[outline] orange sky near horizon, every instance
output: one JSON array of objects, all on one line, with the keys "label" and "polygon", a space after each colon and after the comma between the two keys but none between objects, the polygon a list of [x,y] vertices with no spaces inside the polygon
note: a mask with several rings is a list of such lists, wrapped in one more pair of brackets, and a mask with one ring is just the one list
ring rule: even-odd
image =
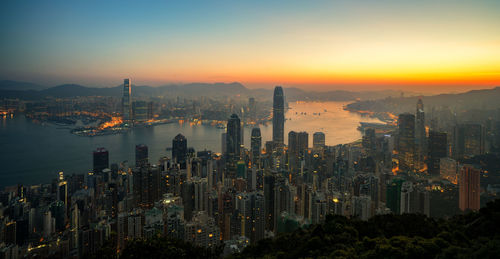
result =
[{"label": "orange sky near horizon", "polygon": [[500,85],[500,0],[463,0],[421,1],[399,0],[359,1],[336,0],[300,1],[296,0],[256,2],[252,1],[156,1],[146,4],[135,1],[58,1],[53,3],[13,1],[0,10],[1,27],[0,34],[5,36],[0,43],[0,79],[28,81],[49,85],[74,83],[91,86],[116,86],[125,78],[131,78],[135,84],[156,86],[170,83],[213,82],[239,82],[250,88],[270,88],[276,85],[318,90],[380,90],[389,89],[430,92],[434,93],[496,87]]}]

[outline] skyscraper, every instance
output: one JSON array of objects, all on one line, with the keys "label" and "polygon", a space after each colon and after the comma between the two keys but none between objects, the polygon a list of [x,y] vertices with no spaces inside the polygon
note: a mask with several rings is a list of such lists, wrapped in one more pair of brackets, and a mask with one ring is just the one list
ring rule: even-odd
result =
[{"label": "skyscraper", "polygon": [[135,101],[137,102],[133,102],[133,115],[134,121],[139,122],[143,122],[147,121],[148,117],[148,106],[146,101]]},{"label": "skyscraper", "polygon": [[150,120],[154,118],[154,103],[151,101],[147,103],[147,120]]},{"label": "skyscraper", "polygon": [[307,152],[308,146],[308,132],[300,132],[290,131],[288,135],[288,150],[289,168],[292,172],[298,170],[300,162],[304,157]]},{"label": "skyscraper", "polygon": [[255,98],[251,97],[250,96],[248,107],[249,117],[252,121],[256,119],[256,105]]},{"label": "skyscraper", "polygon": [[136,145],[135,152],[136,167],[140,167],[145,166],[148,164],[148,148],[147,146],[143,144],[138,144],[140,145]]},{"label": "skyscraper", "polygon": [[428,146],[429,154],[427,162],[429,174],[434,175],[440,175],[440,159],[447,156],[447,135],[445,132],[441,132],[429,131],[429,142]]},{"label": "skyscraper", "polygon": [[299,156],[300,157],[304,155],[307,151],[308,147],[308,133],[306,132],[300,132],[290,131],[288,137],[289,135],[288,144],[288,149],[289,153],[293,153]]},{"label": "skyscraper", "polygon": [[108,151],[104,148],[103,149],[102,147],[97,149],[97,150],[93,152],[93,169],[94,173],[101,173],[103,169],[109,168],[109,155]]},{"label": "skyscraper", "polygon": [[178,134],[172,141],[172,160],[176,163],[180,164],[181,168],[184,169],[186,168],[187,147],[187,140],[182,134]]},{"label": "skyscraper", "polygon": [[455,159],[469,158],[473,156],[482,154],[484,153],[485,139],[484,127],[480,124],[460,124],[455,126],[454,132],[453,155]]},{"label": "skyscraper", "polygon": [[480,170],[477,169],[470,165],[465,165],[462,169],[460,173],[459,180],[459,208],[463,211],[468,209],[477,211],[480,207]]},{"label": "skyscraper", "polygon": [[291,154],[297,154],[298,144],[298,136],[297,132],[293,131],[290,131],[288,135],[288,153]]},{"label": "skyscraper", "polygon": [[122,113],[123,119],[126,123],[132,120],[131,94],[131,84],[130,79],[124,79],[123,89],[122,108]]},{"label": "skyscraper", "polygon": [[264,238],[265,223],[264,204],[264,196],[262,192],[252,192],[248,193],[241,193],[237,194],[237,199],[235,199],[235,207],[238,214],[239,222],[240,235],[248,237],[252,243],[256,243],[259,240]]},{"label": "skyscraper", "polygon": [[151,207],[155,201],[157,201],[160,197],[160,168],[155,166],[151,167],[134,168],[132,172],[133,176],[133,190],[137,205],[138,205],[144,208],[147,207]]},{"label": "skyscraper", "polygon": [[57,199],[61,201],[68,207],[68,186],[67,182],[64,178],[64,176],[63,172],[59,172],[58,186],[57,193]]},{"label": "skyscraper", "polygon": [[397,178],[392,180],[392,182],[387,185],[386,190],[386,206],[395,214],[400,214],[401,200],[401,190],[404,180],[402,179]]},{"label": "skyscraper", "polygon": [[362,139],[362,146],[372,154],[376,149],[376,138],[375,129],[371,128],[366,128],[368,129],[365,129],[364,135]]},{"label": "skyscraper", "polygon": [[427,137],[425,131],[425,121],[424,104],[419,97],[417,104],[415,126],[415,164],[416,168],[421,168],[425,159],[426,154],[427,156]]},{"label": "skyscraper", "polygon": [[425,118],[424,108],[423,104],[422,99],[419,99],[417,103],[416,110],[415,134],[416,153],[418,161],[423,161],[424,157],[426,153],[426,147],[427,141],[426,141]]},{"label": "skyscraper", "polygon": [[415,133],[415,116],[412,114],[407,113],[399,115],[398,124],[399,129],[398,134],[399,132],[398,139],[399,137],[398,146],[399,169],[403,171],[410,170],[414,170]]},{"label": "skyscraper", "polygon": [[227,124],[226,145],[226,150],[227,154],[226,154],[228,161],[232,161],[234,163],[238,161],[240,156],[241,140],[241,122],[239,118],[236,114],[232,114],[228,120]]},{"label": "skyscraper", "polygon": [[313,149],[316,150],[320,150],[324,149],[325,145],[325,134],[322,132],[315,132],[313,135]]},{"label": "skyscraper", "polygon": [[284,109],[285,103],[283,90],[281,86],[276,86],[274,90],[273,101],[273,141],[275,145],[279,146],[283,146],[284,142],[284,125],[285,121],[284,114]]},{"label": "skyscraper", "polygon": [[224,132],[222,133],[221,134],[221,153],[224,155],[228,154],[227,153],[227,142],[226,144],[227,138],[227,134],[228,133]]},{"label": "skyscraper", "polygon": [[257,128],[253,128],[251,134],[251,144],[252,158],[253,164],[256,164],[260,157],[261,148],[262,144],[262,140],[260,128],[256,127]]}]

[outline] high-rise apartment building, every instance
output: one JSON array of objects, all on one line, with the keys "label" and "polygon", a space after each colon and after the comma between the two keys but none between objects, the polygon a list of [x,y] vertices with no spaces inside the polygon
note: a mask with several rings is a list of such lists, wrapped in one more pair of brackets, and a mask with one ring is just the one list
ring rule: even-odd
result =
[{"label": "high-rise apartment building", "polygon": [[459,208],[463,211],[468,210],[473,210],[477,211],[480,207],[480,170],[475,168],[470,165],[465,165],[462,169],[459,176]]},{"label": "high-rise apartment building", "polygon": [[158,200],[161,194],[160,185],[160,168],[156,166],[151,167],[147,167],[135,168],[133,171],[133,191],[135,200],[137,205],[143,208],[149,208],[153,206],[154,202]]}]

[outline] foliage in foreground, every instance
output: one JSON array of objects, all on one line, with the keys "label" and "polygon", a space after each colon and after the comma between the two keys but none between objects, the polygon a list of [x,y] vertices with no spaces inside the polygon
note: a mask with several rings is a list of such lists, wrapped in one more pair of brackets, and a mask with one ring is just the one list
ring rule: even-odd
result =
[{"label": "foliage in foreground", "polygon": [[500,253],[500,199],[492,202],[478,212],[459,215],[447,220],[442,219],[437,220],[421,215],[412,214],[398,215],[382,215],[376,216],[367,221],[362,221],[358,219],[350,219],[340,216],[329,216],[324,224],[312,226],[311,228],[298,230],[291,233],[283,234],[273,239],[262,240],[255,245],[247,247],[242,253],[232,256],[236,258],[302,258],[306,257],[313,258],[425,258],[497,258]]},{"label": "foliage in foreground", "polygon": [[[307,229],[300,229],[293,232],[279,235],[273,239],[265,239],[246,248],[242,253],[233,255],[233,258],[406,258],[497,258],[500,253],[500,199],[489,203],[479,211],[456,216],[447,220],[443,219],[438,220],[421,215],[414,214],[396,215],[378,215],[367,221],[356,219],[351,219],[341,216],[328,216],[324,224],[311,226]],[[194,246],[184,241],[165,238],[156,238],[148,240],[134,240],[128,243],[126,247],[120,254],[120,258],[211,258],[220,257],[221,247],[214,251]],[[116,258],[116,253],[109,247],[102,247],[96,258]]]}]

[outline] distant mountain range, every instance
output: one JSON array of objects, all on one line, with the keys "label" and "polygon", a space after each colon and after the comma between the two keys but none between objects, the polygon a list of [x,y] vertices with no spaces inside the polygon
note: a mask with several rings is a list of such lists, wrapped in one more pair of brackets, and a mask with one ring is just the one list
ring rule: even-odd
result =
[{"label": "distant mountain range", "polygon": [[40,90],[45,89],[50,87],[48,87],[28,82],[23,82],[7,80],[3,80],[1,81],[0,82],[0,90],[16,90],[20,91],[31,90]]},{"label": "distant mountain range", "polygon": [[416,104],[419,98],[422,98],[424,105],[428,110],[433,107],[447,107],[456,112],[475,109],[482,110],[500,109],[500,87],[489,89],[474,90],[462,93],[454,94],[443,94],[428,96],[414,96],[402,98],[385,98],[377,100],[367,100],[355,102],[348,105],[351,110],[363,111],[367,110],[375,112],[390,112],[398,114],[399,113],[409,112],[414,113],[416,108]]},{"label": "distant mountain range", "polygon": [[[218,97],[223,98],[227,97],[236,98],[243,98],[254,97],[258,99],[272,100],[273,89],[249,89],[237,82],[231,83],[204,83],[172,84],[155,87],[147,86],[139,86],[133,85],[132,91],[133,96],[146,97],[157,97],[162,96],[169,97],[195,97],[204,96],[213,98]],[[35,100],[48,97],[63,98],[68,98],[82,96],[111,96],[120,97],[122,94],[122,85],[111,87],[88,87],[76,84],[65,84],[52,87],[45,86],[27,82],[23,82],[4,80],[0,82],[0,98],[17,98],[25,100]],[[350,91],[336,90],[323,92],[315,91],[309,91],[297,88],[285,88],[285,94],[287,101],[340,101],[371,100],[382,99],[388,97],[401,97],[402,91],[389,90],[375,91]],[[411,92],[405,92],[405,96],[418,96],[419,94]],[[479,91],[492,91],[492,89],[487,89]],[[469,94],[474,95],[473,91],[464,94]],[[460,94],[454,95],[446,95],[447,96],[460,96]]]}]

